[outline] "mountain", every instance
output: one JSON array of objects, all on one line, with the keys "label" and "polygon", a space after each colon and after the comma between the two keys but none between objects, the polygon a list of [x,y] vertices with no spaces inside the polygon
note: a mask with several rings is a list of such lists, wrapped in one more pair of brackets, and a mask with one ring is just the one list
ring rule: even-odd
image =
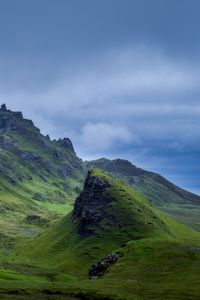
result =
[{"label": "mountain", "polygon": [[159,174],[147,171],[143,169],[137,167],[130,162],[126,160],[120,159],[111,160],[104,158],[96,160],[90,161],[85,162],[87,169],[96,167],[101,169],[109,173],[114,177],[119,178],[127,183],[132,187],[149,198],[158,208],[164,211],[177,218],[182,222],[191,226],[196,229],[200,230],[200,196],[194,194],[184,190],[170,182]]},{"label": "mountain", "polygon": [[[28,293],[34,292],[30,282],[34,278],[40,282],[35,293],[57,295],[72,295],[82,299],[119,299],[186,299],[185,295],[191,299],[198,299],[198,289],[199,283],[195,280],[199,277],[200,246],[199,242],[200,234],[161,212],[146,198],[138,192],[123,182],[112,177],[97,168],[89,172],[86,178],[83,190],[76,200],[73,212],[53,224],[37,237],[33,239],[20,244],[12,254],[12,260],[8,266],[7,273],[17,269],[24,276],[26,275]],[[21,296],[25,292],[18,290],[15,284],[15,288]]]},{"label": "mountain", "polygon": [[102,159],[90,162],[83,162],[76,154],[69,138],[54,140],[41,134],[40,130],[34,126],[33,122],[24,118],[21,112],[12,112],[2,105],[0,109],[0,299],[36,299],[40,300],[49,299],[67,300],[84,299],[124,300],[163,299],[167,300],[178,299],[199,299],[199,291],[200,233],[174,219],[168,213],[199,230],[199,197],[181,189],[157,174],[138,168],[127,161]]},{"label": "mountain", "polygon": [[80,191],[82,187],[85,175],[85,172],[82,160],[77,157],[72,144],[69,138],[65,138],[57,140],[52,140],[47,136],[42,135],[39,129],[35,127],[32,121],[24,118],[21,112],[15,112],[8,110],[4,103],[0,109],[0,209],[1,220],[0,227],[4,233],[14,236],[19,233],[26,236],[38,233],[39,228],[55,218],[57,216],[50,211],[63,210],[71,210],[73,202]]},{"label": "mountain", "polygon": [[77,198],[75,203],[73,212],[66,216],[54,226],[46,231],[33,241],[31,246],[34,251],[37,260],[40,252],[40,258],[45,260],[53,255],[57,265],[65,261],[64,265],[71,264],[71,260],[67,261],[63,257],[59,263],[59,255],[58,251],[63,252],[64,257],[68,251],[73,251],[73,256],[77,250],[80,258],[86,256],[89,265],[91,257],[98,258],[130,241],[138,240],[147,237],[171,236],[173,233],[160,212],[143,196],[129,187],[124,183],[111,177],[99,169],[95,169],[88,173],[85,181],[83,190]]}]

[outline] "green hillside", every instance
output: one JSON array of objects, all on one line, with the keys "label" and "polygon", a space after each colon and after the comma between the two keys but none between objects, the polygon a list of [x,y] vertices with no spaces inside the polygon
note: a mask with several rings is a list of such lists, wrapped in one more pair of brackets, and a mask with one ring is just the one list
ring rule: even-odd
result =
[{"label": "green hillside", "polygon": [[153,203],[157,207],[167,213],[176,218],[187,225],[191,226],[195,229],[200,230],[200,196],[194,194],[184,190],[170,182],[160,175],[137,167],[130,162],[126,160],[120,159],[111,160],[104,158],[96,160],[84,162],[88,169],[96,167],[101,169],[109,173],[113,176],[122,180],[127,183],[132,187],[149,198]]},{"label": "green hillside", "polygon": [[[0,111],[0,299],[70,299],[102,299],[107,300],[118,299],[199,299],[199,291],[200,233],[179,222],[164,212],[169,213],[194,228],[199,229],[199,197],[183,190],[169,182],[158,174],[139,169],[127,161],[102,159],[84,163],[77,157],[72,144],[68,138],[53,140],[41,134],[31,121],[24,119],[21,112],[12,112],[2,105]],[[87,173],[86,169],[92,169]]]},{"label": "green hillside", "polygon": [[[76,200],[73,212],[67,216],[55,225],[33,241],[33,250],[37,258],[40,252],[40,259],[46,260],[47,256],[49,261],[49,257],[48,253],[54,257],[57,264],[62,264],[64,257],[59,262],[58,253],[54,255],[58,245],[62,245],[61,250],[65,256],[68,247],[74,253],[73,245],[78,252],[83,251],[83,255],[78,255],[83,258],[85,251],[87,264],[91,264],[88,258],[94,256],[95,260],[105,255],[111,251],[130,241],[150,237],[158,237],[162,236],[169,237],[176,236],[176,230],[172,228],[172,224],[168,225],[168,219],[164,220],[166,217],[161,214],[144,196],[133,190],[124,183],[115,179],[98,169],[94,169],[88,176],[85,182],[84,189]],[[65,263],[66,267],[68,263],[66,259]],[[178,228],[183,228],[180,224]],[[44,255],[43,259],[41,253]]]},{"label": "green hillside", "polygon": [[1,233],[13,236],[17,234],[24,236],[29,236],[36,235],[40,229],[41,225],[44,225],[56,218],[55,212],[62,213],[66,213],[71,210],[75,198],[81,190],[85,174],[84,168],[81,160],[76,155],[71,141],[67,138],[56,140],[52,140],[47,136],[42,135],[39,129],[34,126],[33,122],[23,118],[22,112],[12,112],[2,105],[0,111],[0,218],[0,225]]},{"label": "green hillside", "polygon": [[[4,287],[0,290],[5,293],[10,290],[11,284],[6,280],[5,271],[8,278],[15,272],[17,278],[13,279],[12,288],[25,298],[29,294],[38,293],[38,299],[47,292],[53,294],[60,293],[56,300],[65,295],[72,295],[82,299],[198,299],[199,286],[200,234],[161,212],[145,197],[121,181],[113,178],[99,169],[93,169],[87,176],[83,190],[77,199],[73,212],[53,224],[37,237],[18,245],[8,258],[7,268],[4,272]],[[98,280],[88,280],[88,272],[92,265],[100,261],[113,252],[117,256],[117,261],[109,265],[107,270]],[[24,291],[20,291],[20,285],[23,281]]]}]

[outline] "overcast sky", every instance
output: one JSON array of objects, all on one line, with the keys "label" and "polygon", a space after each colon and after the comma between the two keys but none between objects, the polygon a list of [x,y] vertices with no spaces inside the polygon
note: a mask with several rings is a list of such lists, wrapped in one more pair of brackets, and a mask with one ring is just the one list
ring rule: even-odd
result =
[{"label": "overcast sky", "polygon": [[9,109],[23,111],[25,117],[31,118],[44,134],[50,134],[51,138],[70,137],[79,156],[85,159],[104,157],[114,158],[119,157],[128,159],[138,166],[161,173],[176,184],[200,194],[200,45],[200,0],[47,0],[0,0],[0,101],[6,103]]}]

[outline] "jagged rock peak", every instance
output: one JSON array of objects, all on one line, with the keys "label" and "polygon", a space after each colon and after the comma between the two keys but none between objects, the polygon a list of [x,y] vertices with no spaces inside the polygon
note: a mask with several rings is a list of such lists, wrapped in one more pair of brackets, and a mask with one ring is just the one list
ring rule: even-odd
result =
[{"label": "jagged rock peak", "polygon": [[8,109],[7,108],[5,104],[2,104],[0,108],[0,131],[15,131],[19,132],[24,133],[28,128],[32,130],[33,129],[38,132],[40,133],[40,131],[34,124],[32,120],[26,119],[23,116],[22,112],[18,111],[12,111]]},{"label": "jagged rock peak", "polygon": [[99,227],[100,223],[104,218],[106,213],[105,210],[106,208],[112,200],[109,196],[104,193],[106,189],[110,187],[110,184],[101,178],[93,175],[92,171],[89,171],[84,185],[84,189],[76,200],[74,209],[73,214],[73,221],[78,224],[78,234],[83,237],[89,236],[95,233],[96,229]]},{"label": "jagged rock peak", "polygon": [[62,138],[64,139],[60,138],[57,142],[62,146],[65,148],[67,148],[71,150],[72,152],[76,154],[72,143],[70,139],[68,138]]},{"label": "jagged rock peak", "polygon": [[1,105],[1,110],[3,111],[7,111],[6,105],[4,104]]},{"label": "jagged rock peak", "polygon": [[18,118],[22,119],[23,117],[23,116],[22,112],[19,111],[15,112],[8,109],[7,110],[6,104],[2,104],[0,108],[1,113],[2,112],[5,112],[12,115],[13,116],[17,118]]}]

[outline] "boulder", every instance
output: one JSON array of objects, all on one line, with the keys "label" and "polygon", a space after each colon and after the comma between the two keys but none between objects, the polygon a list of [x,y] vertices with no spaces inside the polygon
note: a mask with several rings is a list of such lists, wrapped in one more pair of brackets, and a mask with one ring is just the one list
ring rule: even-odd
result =
[{"label": "boulder", "polygon": [[108,272],[109,272],[110,267],[115,263],[116,263],[118,259],[118,255],[115,253],[111,253],[106,257],[102,259],[102,260],[91,266],[91,268],[89,270],[89,279],[93,279],[91,280],[97,279],[102,277]]}]

